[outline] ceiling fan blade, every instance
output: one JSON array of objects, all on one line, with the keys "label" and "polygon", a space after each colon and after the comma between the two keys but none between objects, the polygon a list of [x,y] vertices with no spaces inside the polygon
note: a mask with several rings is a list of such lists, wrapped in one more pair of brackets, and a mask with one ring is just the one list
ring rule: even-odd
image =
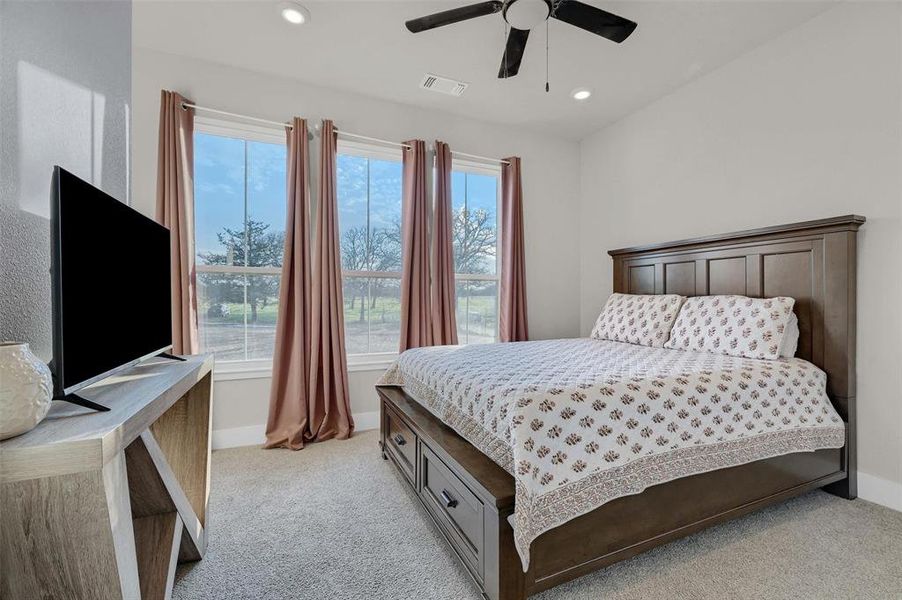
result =
[{"label": "ceiling fan blade", "polygon": [[637,28],[637,23],[595,7],[576,0],[562,0],[553,11],[552,17],[588,31],[618,43],[623,42]]},{"label": "ceiling fan blade", "polygon": [[498,76],[498,78],[507,78],[517,75],[524,53],[526,44],[529,34],[529,30],[521,30],[512,27],[509,33]]},{"label": "ceiling fan blade", "polygon": [[410,32],[416,33],[466,20],[496,13],[502,10],[503,4],[500,0],[493,0],[448,10],[407,21],[405,25]]}]

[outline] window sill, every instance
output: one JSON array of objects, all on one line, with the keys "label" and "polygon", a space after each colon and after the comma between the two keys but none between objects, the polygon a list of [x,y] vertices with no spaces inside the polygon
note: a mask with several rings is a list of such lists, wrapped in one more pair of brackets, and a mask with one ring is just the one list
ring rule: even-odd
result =
[{"label": "window sill", "polygon": [[[272,362],[264,359],[259,361],[231,361],[218,363],[214,370],[213,377],[214,381],[224,381],[254,379],[270,379],[272,375]],[[389,367],[397,357],[397,353],[387,353],[383,354],[361,355],[351,355],[347,357],[348,372],[364,372],[383,371]]]},{"label": "window sill", "polygon": [[349,372],[363,371],[384,371],[398,358],[398,353],[375,353],[373,354],[350,355],[347,357],[348,369]]},{"label": "window sill", "polygon": [[213,377],[214,381],[223,381],[249,379],[267,379],[271,378],[272,372],[272,362],[268,360],[257,360],[255,361],[232,361],[217,363],[214,369]]}]

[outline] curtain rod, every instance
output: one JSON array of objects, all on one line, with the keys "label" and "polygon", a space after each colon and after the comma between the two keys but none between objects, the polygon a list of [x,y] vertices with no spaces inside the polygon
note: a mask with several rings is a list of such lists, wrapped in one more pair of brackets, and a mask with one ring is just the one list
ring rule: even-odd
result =
[{"label": "curtain rod", "polygon": [[492,162],[496,162],[501,164],[510,165],[510,161],[502,159],[471,154],[456,151],[452,150],[450,154],[470,158]]},{"label": "curtain rod", "polygon": [[[399,147],[410,150],[412,148],[409,144],[395,142],[388,140],[361,135],[344,131],[338,128],[334,128],[340,137],[341,136],[390,145]],[[321,128],[319,124],[315,127],[319,134]]]},{"label": "curtain rod", "polygon": [[[410,145],[389,140],[362,135],[344,131],[337,127],[333,127],[337,134],[341,137],[353,138],[368,141],[394,146],[406,149],[411,149]],[[317,135],[321,134],[321,123],[318,123],[313,127]]]},{"label": "curtain rod", "polygon": [[[290,124],[261,118],[212,108],[186,102],[181,103],[183,109],[191,108],[198,110],[257,122],[289,129],[294,127]],[[344,131],[338,128],[334,128],[340,136],[374,142],[410,149],[410,145],[387,140]],[[511,163],[502,159],[471,154],[452,150],[451,154],[469,158],[508,165]],[[321,128],[320,123],[315,126],[316,133],[319,133]]]},{"label": "curtain rod", "polygon": [[291,129],[294,127],[291,124],[274,121],[246,115],[235,113],[189,103],[183,101],[182,106],[183,109],[191,108],[203,111],[227,116],[234,117],[280,127]]}]

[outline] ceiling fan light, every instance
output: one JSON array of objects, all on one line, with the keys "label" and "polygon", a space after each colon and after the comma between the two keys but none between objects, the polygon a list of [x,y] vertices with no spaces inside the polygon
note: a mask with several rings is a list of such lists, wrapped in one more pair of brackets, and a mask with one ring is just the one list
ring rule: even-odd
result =
[{"label": "ceiling fan light", "polygon": [[504,19],[514,28],[522,30],[529,30],[545,22],[548,18],[550,14],[550,4],[545,0],[511,0],[505,4],[503,11]]},{"label": "ceiling fan light", "polygon": [[578,101],[583,101],[587,99],[591,96],[592,92],[590,90],[583,88],[578,88],[570,92],[573,98]]},{"label": "ceiling fan light", "polygon": [[310,13],[307,8],[297,3],[291,2],[285,2],[280,5],[280,13],[283,19],[287,22],[294,25],[300,25],[310,21]]}]

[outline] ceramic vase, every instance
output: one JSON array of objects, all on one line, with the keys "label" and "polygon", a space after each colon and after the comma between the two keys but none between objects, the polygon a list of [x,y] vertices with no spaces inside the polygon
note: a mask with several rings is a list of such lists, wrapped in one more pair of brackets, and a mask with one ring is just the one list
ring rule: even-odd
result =
[{"label": "ceramic vase", "polygon": [[15,342],[0,342],[0,440],[19,435],[33,429],[47,414],[51,405],[52,391],[52,380],[49,368],[30,351],[28,344]]}]

